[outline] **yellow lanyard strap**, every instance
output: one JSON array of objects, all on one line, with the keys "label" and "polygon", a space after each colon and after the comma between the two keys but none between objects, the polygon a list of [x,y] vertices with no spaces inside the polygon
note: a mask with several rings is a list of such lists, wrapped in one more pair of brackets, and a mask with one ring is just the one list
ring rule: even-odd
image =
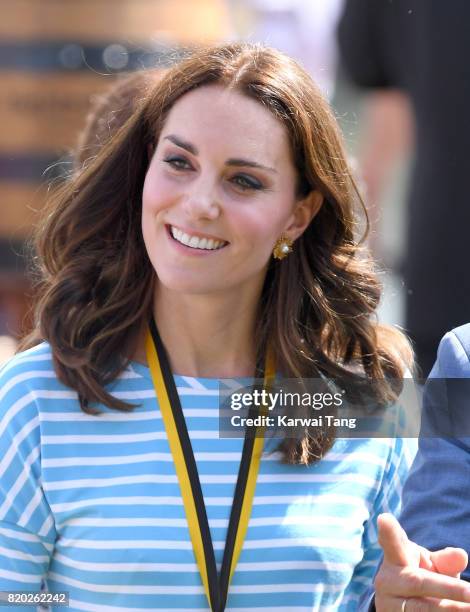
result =
[{"label": "yellow lanyard strap", "polygon": [[[264,440],[262,427],[245,439],[229,524],[220,578],[217,573],[215,558],[202,491],[192,448],[180,402],[167,356],[154,321],[152,319],[146,339],[146,348],[147,358],[175,467],[182,496],[194,553],[208,602],[213,612],[224,612],[228,590],[245,538],[250,516]],[[272,385],[275,373],[274,363],[268,352],[266,360],[264,382],[265,387]]]}]

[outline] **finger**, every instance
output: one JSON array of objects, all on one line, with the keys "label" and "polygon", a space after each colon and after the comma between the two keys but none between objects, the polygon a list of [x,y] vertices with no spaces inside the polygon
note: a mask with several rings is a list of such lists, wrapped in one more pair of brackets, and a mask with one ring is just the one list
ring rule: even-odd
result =
[{"label": "finger", "polygon": [[[444,610],[450,612],[470,612],[470,604],[466,603],[461,603],[453,601],[445,600],[434,600],[438,603],[434,604],[438,607],[434,608],[437,610]],[[406,610],[406,612],[413,612],[412,607],[411,610]]]},{"label": "finger", "polygon": [[470,612],[470,603],[461,603],[454,601],[431,598],[419,599],[412,598],[406,600],[405,612],[435,612],[439,611],[456,612]]},{"label": "finger", "polygon": [[437,570],[432,560],[431,555],[432,553],[427,549],[421,546],[417,546],[419,553],[420,560],[419,561],[419,567],[431,571],[436,572]]},{"label": "finger", "polygon": [[430,553],[430,558],[435,568],[439,573],[451,576],[458,577],[463,570],[467,567],[468,561],[468,554],[462,549],[449,547],[438,551]]},{"label": "finger", "polygon": [[454,601],[431,598],[416,598],[394,597],[376,598],[375,604],[377,612],[402,612],[404,602],[406,602],[405,608],[405,612],[436,612],[440,611],[455,612],[470,612],[470,603],[461,603]]},{"label": "finger", "polygon": [[[466,603],[470,603],[470,585],[466,582],[455,578],[421,569],[403,568],[398,575],[394,574],[394,580],[387,580],[387,567],[383,566],[384,571],[380,579],[388,582],[387,587],[387,595],[405,598],[416,597],[414,598],[433,597],[439,599],[446,599]],[[376,583],[379,578],[379,573],[376,578]]]},{"label": "finger", "polygon": [[407,600],[407,605],[406,612],[410,612],[410,608],[408,608],[408,600],[403,597],[389,597],[387,596],[383,597],[375,596],[375,608],[376,612],[402,612],[403,606],[403,602]]},{"label": "finger", "polygon": [[377,521],[378,531],[378,540],[384,552],[384,561],[396,566],[404,567],[408,565],[417,565],[416,559],[413,558],[409,540],[405,532],[393,515],[386,513],[379,516]]}]

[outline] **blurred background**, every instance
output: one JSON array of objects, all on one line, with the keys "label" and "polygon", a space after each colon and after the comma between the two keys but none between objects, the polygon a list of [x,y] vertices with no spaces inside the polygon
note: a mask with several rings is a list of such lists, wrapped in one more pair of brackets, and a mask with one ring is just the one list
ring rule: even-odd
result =
[{"label": "blurred background", "polygon": [[[408,80],[399,78],[399,69],[410,63],[419,71],[421,64],[407,61],[417,54],[405,44],[407,32],[421,55],[422,47],[410,27],[426,9],[422,0],[196,0],[0,0],[0,200],[0,363],[14,351],[16,342],[32,325],[30,309],[34,294],[30,276],[27,243],[48,194],[70,173],[73,153],[91,107],[119,78],[141,68],[163,69],[178,59],[181,51],[197,44],[230,40],[258,41],[279,48],[297,59],[311,73],[333,105],[345,137],[346,144],[369,210],[372,229],[368,242],[378,261],[385,290],[379,316],[385,322],[407,327],[406,304],[414,289],[402,275],[409,238],[408,187],[415,163],[416,104]],[[425,375],[437,348],[437,338],[449,327],[465,322],[458,314],[436,327],[428,358],[421,361]],[[390,49],[381,47],[394,39],[410,55],[394,60]],[[398,31],[389,35],[372,18],[387,19]],[[379,79],[369,76],[381,61],[384,65]],[[380,17],[379,4],[387,14]],[[364,46],[369,37],[375,44]],[[427,282],[436,281],[432,273]],[[398,19],[408,20],[404,27]]]}]

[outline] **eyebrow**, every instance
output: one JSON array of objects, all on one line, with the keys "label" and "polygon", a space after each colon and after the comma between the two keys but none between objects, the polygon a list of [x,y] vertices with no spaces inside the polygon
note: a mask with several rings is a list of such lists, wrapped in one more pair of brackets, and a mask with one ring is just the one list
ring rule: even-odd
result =
[{"label": "eyebrow", "polygon": [[197,156],[199,152],[197,148],[193,145],[189,143],[182,140],[176,136],[174,135],[169,135],[164,138],[164,140],[168,140],[170,141],[177,146],[186,150],[192,154],[196,156]]},{"label": "eyebrow", "polygon": [[[230,166],[241,167],[249,167],[256,168],[268,171],[274,173],[278,171],[271,167],[266,166],[254,161],[241,158],[231,158],[226,161],[226,165]],[[187,151],[193,155],[197,156],[199,153],[198,149],[193,145],[181,139],[175,135],[171,134],[164,138],[164,140],[168,140],[177,146]]]},{"label": "eyebrow", "polygon": [[273,168],[260,164],[257,162],[240,158],[232,158],[227,160],[226,164],[230,166],[237,166],[235,167],[242,166],[256,168],[268,171],[274,173],[278,171]]}]

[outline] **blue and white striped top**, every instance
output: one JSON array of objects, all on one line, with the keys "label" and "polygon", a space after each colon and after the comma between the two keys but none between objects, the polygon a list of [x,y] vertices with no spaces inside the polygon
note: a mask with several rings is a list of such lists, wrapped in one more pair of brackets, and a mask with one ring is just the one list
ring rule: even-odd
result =
[{"label": "blue and white striped top", "polygon": [[[194,556],[175,470],[150,375],[147,367],[133,361],[109,388],[118,398],[141,405],[129,414],[102,407],[104,414],[95,417],[81,412],[76,394],[58,381],[53,369],[49,344],[44,343],[12,358],[0,374],[0,591],[37,590],[45,580],[49,591],[69,593],[71,611],[110,612],[146,610],[208,611],[207,602]],[[413,457],[403,439],[338,439],[326,457],[313,466],[283,465],[278,453],[266,452],[262,458],[247,535],[229,591],[227,611],[266,612],[357,611],[359,598],[370,583],[380,556],[376,538],[376,516],[383,511],[398,513],[401,485]],[[219,439],[218,380],[175,376],[201,481],[217,563],[220,568],[243,443],[242,439]]]}]

